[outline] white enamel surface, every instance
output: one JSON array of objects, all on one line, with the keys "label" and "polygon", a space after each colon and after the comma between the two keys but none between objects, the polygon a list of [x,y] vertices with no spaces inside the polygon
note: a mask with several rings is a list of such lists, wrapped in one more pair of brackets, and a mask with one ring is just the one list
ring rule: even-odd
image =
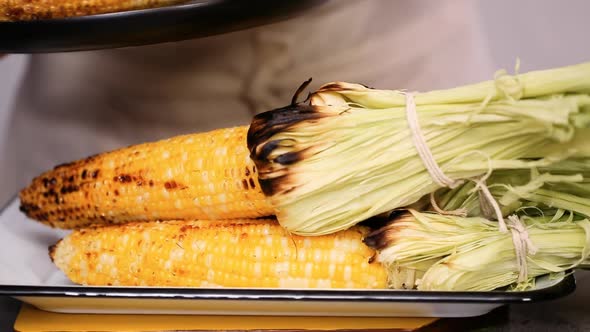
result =
[{"label": "white enamel surface", "polygon": [[73,285],[53,264],[48,255],[48,247],[54,244],[68,232],[54,229],[27,219],[18,209],[18,201],[14,200],[0,216],[0,272],[0,285]]}]

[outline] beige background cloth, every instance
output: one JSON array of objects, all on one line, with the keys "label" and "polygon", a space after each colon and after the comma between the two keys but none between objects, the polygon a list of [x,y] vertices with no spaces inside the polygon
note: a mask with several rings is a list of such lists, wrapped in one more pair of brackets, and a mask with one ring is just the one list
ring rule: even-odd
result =
[{"label": "beige background cloth", "polygon": [[313,77],[312,89],[334,80],[357,82],[380,88],[402,88],[421,91],[452,86],[490,78],[493,73],[485,41],[482,37],[473,2],[460,0],[438,1],[432,0],[396,1],[384,0],[334,0],[290,20],[249,30],[183,42],[122,49],[32,56],[10,119],[7,144],[0,150],[3,155],[0,166],[8,176],[0,179],[0,186],[4,188],[21,188],[34,176],[56,164],[127,145],[183,134],[248,123],[255,113],[286,105],[297,87],[309,77]]}]

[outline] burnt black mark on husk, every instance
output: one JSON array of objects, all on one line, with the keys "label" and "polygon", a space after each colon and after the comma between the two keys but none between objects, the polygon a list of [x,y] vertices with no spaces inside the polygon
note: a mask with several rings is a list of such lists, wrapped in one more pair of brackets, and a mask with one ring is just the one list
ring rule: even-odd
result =
[{"label": "burnt black mark on husk", "polygon": [[251,153],[255,147],[265,142],[275,134],[301,122],[307,120],[325,117],[326,115],[319,112],[312,106],[306,103],[310,100],[310,94],[303,102],[297,102],[299,96],[308,86],[311,82],[313,78],[309,78],[298,87],[292,98],[290,105],[265,112],[259,114],[254,117],[247,134],[247,144]]},{"label": "burnt black mark on husk", "polygon": [[288,175],[284,175],[271,178],[266,177],[272,173],[267,171],[272,163],[278,163],[282,165],[289,165],[297,162],[303,159],[305,151],[295,151],[286,153],[279,156],[273,160],[269,160],[269,155],[282,144],[280,140],[270,140],[273,136],[296,126],[302,122],[319,119],[332,116],[321,112],[314,106],[308,104],[310,95],[302,102],[297,102],[298,97],[307,87],[311,83],[311,78],[302,84],[297,90],[288,106],[261,113],[255,116],[248,131],[247,138],[247,144],[251,157],[259,171],[259,182],[263,191],[267,195],[272,195],[280,190],[284,189],[289,181]]},{"label": "burnt black mark on husk", "polygon": [[275,140],[269,141],[274,135],[295,126],[300,123],[309,120],[313,120],[327,117],[328,115],[319,112],[312,106],[304,104],[296,104],[266,112],[255,116],[248,132],[247,143],[250,152],[250,156],[259,170],[259,177],[261,188],[266,195],[272,195],[278,191],[281,186],[280,184],[288,180],[286,176],[277,177],[273,179],[264,179],[264,174],[268,167],[272,162],[276,162],[285,165],[291,164],[303,159],[303,151],[290,152],[284,156],[280,156],[273,160],[268,159],[272,152],[280,146],[280,140]]},{"label": "burnt black mark on husk", "polygon": [[269,141],[274,135],[289,129],[305,121],[318,119],[327,117],[330,115],[317,111],[315,107],[305,104],[296,104],[259,114],[255,116],[248,132],[247,142],[251,157],[258,169],[260,184],[263,191],[266,195],[272,195],[280,190],[281,184],[289,180],[287,176],[278,177],[271,179],[264,179],[264,175],[270,164],[274,162],[286,165],[292,164],[303,159],[305,151],[297,151],[289,152],[278,157],[274,160],[269,160],[268,158],[276,148],[280,147],[281,140],[273,140]]},{"label": "burnt black mark on husk", "polygon": [[366,226],[373,230],[378,230],[392,224],[393,220],[397,220],[397,219],[407,215],[407,210],[403,209],[397,209],[391,211],[385,212],[371,217],[359,223],[359,225]]},{"label": "burnt black mark on husk", "polygon": [[[309,78],[309,79],[303,82],[296,91],[293,96],[291,101],[291,105],[295,105],[298,104],[297,99],[298,99],[300,94],[308,87],[312,80],[312,78]],[[305,101],[304,102],[310,99],[311,94],[308,94],[308,95]]]},{"label": "burnt black mark on husk", "polygon": [[[334,82],[332,83],[326,84],[321,87],[318,91],[319,92],[334,91],[348,91],[352,90],[343,85],[339,82]],[[365,84],[362,84],[356,83],[368,89],[375,89]]]},{"label": "burnt black mark on husk", "polygon": [[368,219],[365,223],[383,223],[383,225],[374,231],[368,234],[362,241],[369,247],[378,250],[386,249],[390,244],[391,238],[399,229],[391,226],[399,219],[404,218],[410,213],[406,210],[393,210],[393,211]]},{"label": "burnt black mark on husk", "polygon": [[296,152],[289,152],[281,155],[277,157],[274,161],[282,165],[288,165],[293,164],[302,159],[302,153]]},{"label": "burnt black mark on husk", "polygon": [[[261,113],[255,116],[248,131],[247,140],[248,147],[251,152],[255,151],[257,146],[265,143],[273,136],[302,122],[309,120],[313,120],[327,117],[328,115],[318,112],[314,106],[303,104],[295,104]],[[255,158],[258,156],[251,156]]]},{"label": "burnt black mark on husk", "polygon": [[267,160],[273,150],[280,146],[280,140],[274,140],[264,144],[257,155],[257,159],[263,160]]},{"label": "burnt black mark on husk", "polygon": [[384,233],[380,233],[374,234],[372,233],[363,239],[363,243],[365,244],[369,247],[378,250],[384,249],[387,245],[388,242],[386,237]]},{"label": "burnt black mark on husk", "polygon": [[283,183],[287,183],[288,179],[287,175],[284,175],[270,179],[263,179],[259,178],[259,183],[264,194],[267,195],[272,195],[277,192],[281,190]]}]

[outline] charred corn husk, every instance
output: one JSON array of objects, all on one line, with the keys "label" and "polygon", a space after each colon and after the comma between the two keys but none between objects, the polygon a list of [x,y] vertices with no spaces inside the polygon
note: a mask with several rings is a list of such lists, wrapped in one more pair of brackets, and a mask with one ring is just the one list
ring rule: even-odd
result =
[{"label": "charred corn husk", "polygon": [[134,223],[77,230],[50,248],[50,255],[55,264],[75,283],[89,285],[213,287],[323,288],[385,288],[387,280],[385,269],[380,263],[373,262],[374,251],[368,248],[361,240],[368,230],[358,227],[326,236],[316,237],[303,237],[289,234],[274,220],[236,220],[232,221],[179,221]]},{"label": "charred corn husk", "polygon": [[150,8],[163,6],[185,2],[185,0],[85,0],[0,0],[0,20],[8,20],[13,21],[62,18],[116,12]]},{"label": "charred corn husk", "polygon": [[551,215],[531,217],[525,215],[512,219],[509,232],[500,232],[497,222],[479,217],[464,218],[410,210],[394,216],[390,223],[365,237],[365,243],[378,250],[377,260],[381,261],[388,269],[391,286],[395,288],[402,279],[403,287],[421,290],[456,291],[488,291],[505,287],[517,290],[529,289],[535,286],[536,277],[551,274],[555,278],[569,270],[588,263],[590,242],[590,222],[587,218],[571,214]]},{"label": "charred corn husk", "polygon": [[278,221],[291,232],[302,235],[321,235],[341,230],[384,212],[411,205],[440,188],[457,186],[462,180],[484,178],[489,171],[540,168],[567,157],[587,157],[590,132],[590,62],[569,67],[512,75],[499,71],[494,80],[452,89],[410,94],[401,91],[372,89],[358,84],[335,82],[324,85],[305,101],[259,114],[253,119],[248,136],[248,144],[254,161],[259,169],[259,178],[262,188],[275,208]]},{"label": "charred corn husk", "polygon": [[249,158],[246,143],[247,127],[238,127],[191,135],[181,136],[157,142],[143,144],[101,154],[68,164],[58,166],[34,179],[31,184],[20,192],[21,210],[28,216],[51,226],[68,229],[81,227],[95,223],[120,223],[130,221],[153,220],[223,219],[250,218],[273,215],[273,210],[259,187],[256,168]]}]

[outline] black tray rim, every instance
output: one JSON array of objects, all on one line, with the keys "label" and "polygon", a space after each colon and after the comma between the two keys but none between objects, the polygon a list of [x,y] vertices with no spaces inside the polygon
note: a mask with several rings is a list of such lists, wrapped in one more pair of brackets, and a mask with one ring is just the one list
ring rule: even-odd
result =
[{"label": "black tray rim", "polygon": [[158,7],[65,18],[18,21],[0,21],[0,52],[12,54],[27,54],[86,51],[131,47],[181,41],[218,35],[275,23],[292,18],[314,7],[322,5],[330,0],[285,0],[281,1],[265,0],[187,0],[187,2]]},{"label": "black tray rim", "polygon": [[115,18],[124,18],[134,16],[158,13],[168,13],[206,6],[215,6],[228,1],[226,0],[189,0],[186,2],[159,7],[140,9],[136,9],[124,11],[103,13],[90,15],[50,19],[42,19],[19,21],[0,21],[0,28],[4,26],[43,26],[55,24],[74,23],[91,21],[108,20]]},{"label": "black tray rim", "polygon": [[[252,301],[295,301],[318,302],[346,302],[350,301],[365,302],[396,302],[445,303],[485,303],[502,304],[525,303],[554,300],[573,293],[576,288],[576,281],[573,272],[568,270],[561,281],[546,288],[523,291],[427,291],[405,290],[337,290],[291,289],[240,288],[136,287],[54,286],[20,285],[8,285],[0,284],[0,296],[21,297],[97,298],[179,300],[229,300]],[[14,204],[18,204],[18,198],[16,194],[12,199],[8,200],[0,210],[0,218],[8,208]]]}]

